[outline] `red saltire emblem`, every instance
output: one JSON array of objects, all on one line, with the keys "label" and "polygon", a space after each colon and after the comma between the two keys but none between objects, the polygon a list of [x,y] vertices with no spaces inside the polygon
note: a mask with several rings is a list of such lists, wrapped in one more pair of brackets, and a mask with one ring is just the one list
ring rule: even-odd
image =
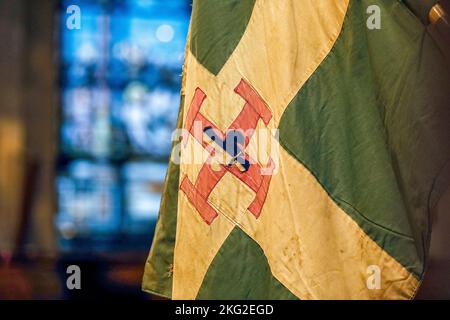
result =
[{"label": "red saltire emblem", "polygon": [[[219,169],[214,170],[208,162],[202,166],[194,185],[189,179],[186,174],[182,180],[180,188],[186,195],[191,203],[196,209],[205,222],[210,225],[218,215],[217,211],[208,203],[207,199],[217,184],[228,171],[244,183],[252,190],[256,193],[254,200],[247,209],[258,219],[266,198],[271,178],[271,172],[263,174],[261,174],[263,167],[255,161],[245,167],[244,171],[236,165],[229,165],[221,164]],[[227,130],[227,132],[233,130],[244,132],[251,132],[256,129],[257,123],[261,119],[267,126],[272,117],[272,112],[264,101],[255,90],[243,78],[234,91],[245,100],[245,104],[240,113]],[[208,142],[201,136],[194,134],[194,123],[201,123],[202,131],[212,130],[222,138],[222,142],[226,140],[226,133],[222,133],[215,125],[200,113],[200,109],[207,96],[200,88],[196,88],[185,122],[185,127],[190,133],[206,150],[210,151]],[[268,166],[272,172],[275,165],[273,159],[270,157]],[[243,146],[243,151],[247,146],[251,137],[248,133]],[[250,159],[249,155],[244,151],[244,159]],[[211,151],[210,158],[214,155]]]}]

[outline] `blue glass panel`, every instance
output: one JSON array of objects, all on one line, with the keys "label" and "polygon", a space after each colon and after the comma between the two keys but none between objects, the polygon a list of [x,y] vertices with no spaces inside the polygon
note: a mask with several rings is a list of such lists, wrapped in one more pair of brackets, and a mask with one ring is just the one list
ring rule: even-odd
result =
[{"label": "blue glass panel", "polygon": [[116,126],[120,126],[123,133],[129,145],[129,152],[132,154],[143,154],[148,155],[156,159],[162,159],[166,161],[170,152],[171,140],[171,135],[176,124],[179,102],[179,93],[169,90],[165,87],[156,87],[151,89],[143,83],[135,81],[130,83],[124,90],[113,94],[112,113],[112,117]]},{"label": "blue glass panel", "polygon": [[[62,87],[66,92],[63,101],[64,116],[71,114],[89,113],[89,117],[82,122],[63,116],[61,150],[71,156],[87,155],[97,157],[127,158],[135,155],[153,158],[168,158],[168,132],[173,130],[179,104],[180,77],[189,17],[189,2],[184,0],[94,1],[64,1],[64,3],[79,5],[81,10],[81,30],[68,30],[65,25],[65,19],[61,19]],[[113,147],[107,141],[107,134],[112,135],[114,143]],[[105,92],[104,96],[98,101],[96,91]],[[115,117],[108,119],[105,113],[112,113]],[[142,117],[139,122],[132,118],[138,115]],[[96,134],[103,136],[99,143]],[[109,91],[115,92],[110,96]],[[161,141],[160,145],[154,141]],[[90,94],[83,93],[89,90]]]},{"label": "blue glass panel", "polygon": [[126,228],[129,230],[138,230],[145,231],[146,225],[142,222],[151,221],[156,221],[160,205],[161,193],[163,189],[167,165],[163,164],[162,163],[129,163],[124,166],[122,171],[124,182],[126,205],[125,209],[128,213],[126,220]]},{"label": "blue glass panel", "polygon": [[111,152],[110,148],[112,143],[111,138],[110,103],[110,93],[107,88],[91,87],[77,87],[73,88],[69,88],[63,91],[63,102],[64,106],[62,116],[62,121],[61,134],[64,142],[63,146],[63,150],[70,153],[74,156],[91,155],[101,158],[107,157]]},{"label": "blue glass panel", "polygon": [[57,217],[57,225],[61,233],[64,238],[69,238],[81,235],[115,232],[119,230],[121,220],[120,213],[120,192],[118,184],[118,177],[115,170],[112,166],[105,164],[98,164],[85,161],[72,161],[60,174],[57,181],[57,186],[59,193],[59,213]]}]

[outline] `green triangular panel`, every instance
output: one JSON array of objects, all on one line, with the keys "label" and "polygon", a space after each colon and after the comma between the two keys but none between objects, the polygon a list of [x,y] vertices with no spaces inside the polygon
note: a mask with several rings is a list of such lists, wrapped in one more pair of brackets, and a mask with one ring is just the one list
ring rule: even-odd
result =
[{"label": "green triangular panel", "polygon": [[191,35],[190,39],[191,47],[191,51],[198,61],[214,75],[218,74],[238,44],[246,28],[254,7],[255,0],[196,0],[193,4],[191,23]]},{"label": "green triangular panel", "polygon": [[[351,1],[341,34],[330,53],[289,104],[280,120],[279,133],[280,145],[312,173],[334,201],[355,221],[368,236],[409,271],[419,278],[423,272],[428,245],[430,222],[429,206],[437,189],[436,178],[450,156],[450,135],[447,129],[450,117],[449,69],[444,57],[422,24],[401,1],[375,0]],[[379,8],[381,16],[381,29],[371,29],[367,28],[367,8],[373,4]]]},{"label": "green triangular panel", "polygon": [[282,299],[289,300],[298,299],[273,276],[269,267],[267,259],[259,245],[239,228],[235,227],[227,238],[210,265],[196,299]]}]

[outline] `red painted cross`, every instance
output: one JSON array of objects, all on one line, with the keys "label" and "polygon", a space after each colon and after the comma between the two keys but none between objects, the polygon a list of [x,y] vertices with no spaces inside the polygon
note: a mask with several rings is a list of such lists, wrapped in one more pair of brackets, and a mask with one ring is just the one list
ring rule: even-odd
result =
[{"label": "red painted cross", "polygon": [[[186,195],[191,203],[196,209],[207,224],[210,225],[218,215],[217,211],[208,203],[207,199],[217,184],[228,171],[244,183],[252,190],[256,193],[254,200],[247,209],[257,218],[259,217],[266,198],[271,178],[271,174],[261,174],[263,167],[254,160],[244,173],[235,165],[232,166],[221,164],[219,170],[214,170],[208,161],[202,166],[194,185],[185,174],[179,187]],[[245,100],[245,104],[240,113],[226,131],[237,130],[243,132],[252,132],[256,127],[260,118],[267,126],[273,115],[267,105],[254,89],[243,78],[234,91]],[[208,142],[204,140],[202,134],[201,136],[194,134],[194,122],[201,123],[203,133],[207,128],[211,128],[221,136],[222,140],[226,140],[226,133],[222,133],[213,123],[200,113],[200,109],[207,96],[200,88],[196,88],[185,122],[185,127],[191,134],[206,150],[210,151],[210,157],[214,156],[213,151],[210,150]],[[243,149],[248,146],[251,136],[246,135]],[[273,171],[275,165],[273,160],[270,158],[268,167]],[[245,152],[245,159],[250,159],[249,155]]]}]

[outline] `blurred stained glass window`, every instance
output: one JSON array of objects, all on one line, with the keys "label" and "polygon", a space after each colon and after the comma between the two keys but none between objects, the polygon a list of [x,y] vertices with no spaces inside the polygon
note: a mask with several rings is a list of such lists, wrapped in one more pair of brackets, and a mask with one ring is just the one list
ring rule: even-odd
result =
[{"label": "blurred stained glass window", "polygon": [[[127,239],[134,236],[144,235],[147,240],[156,220],[170,149],[172,132],[175,127],[178,113],[182,65],[191,7],[189,0],[63,0],[59,9],[60,31],[60,72],[61,102],[60,155],[58,163],[57,186],[59,211],[56,220],[63,247],[81,239],[96,240]],[[70,29],[66,27],[67,9],[69,5],[77,5],[80,9],[81,24],[79,29]]]}]

